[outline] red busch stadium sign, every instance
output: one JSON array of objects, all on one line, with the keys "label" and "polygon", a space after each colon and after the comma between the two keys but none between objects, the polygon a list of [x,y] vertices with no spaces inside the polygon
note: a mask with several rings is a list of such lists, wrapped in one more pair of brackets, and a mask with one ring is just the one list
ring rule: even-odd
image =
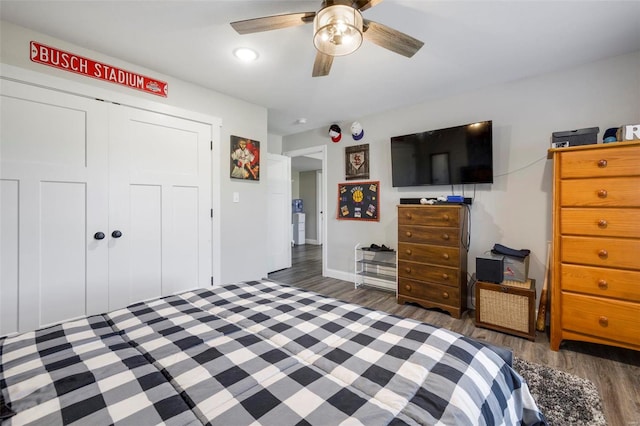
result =
[{"label": "red busch stadium sign", "polygon": [[168,83],[154,79],[129,71],[71,53],[64,51],[33,41],[30,42],[30,55],[31,61],[94,78],[100,80],[106,81],[167,98],[168,90]]}]

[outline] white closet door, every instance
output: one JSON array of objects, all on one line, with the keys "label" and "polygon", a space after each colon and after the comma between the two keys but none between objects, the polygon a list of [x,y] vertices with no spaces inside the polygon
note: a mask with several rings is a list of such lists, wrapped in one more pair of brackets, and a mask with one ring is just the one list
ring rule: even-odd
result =
[{"label": "white closet door", "polygon": [[[212,222],[210,214],[212,206],[211,181],[211,126],[162,114],[115,105],[111,105],[110,118],[110,149],[109,260],[109,309],[115,309],[136,301],[189,289],[210,285],[212,273]],[[121,232],[119,239],[111,235],[115,231]]]},{"label": "white closet door", "polygon": [[107,106],[102,102],[3,80],[0,84],[0,292],[0,335],[18,331],[25,331],[70,318],[104,311],[107,306],[107,239],[97,240],[92,236],[97,232],[107,232],[108,210],[107,184],[108,129],[106,124]]}]

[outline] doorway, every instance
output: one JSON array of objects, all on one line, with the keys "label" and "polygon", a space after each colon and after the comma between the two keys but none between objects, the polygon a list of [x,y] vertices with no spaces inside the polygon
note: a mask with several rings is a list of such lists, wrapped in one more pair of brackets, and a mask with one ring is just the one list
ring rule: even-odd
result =
[{"label": "doorway", "polygon": [[307,222],[305,226],[309,226],[311,221],[313,223],[315,239],[307,239],[311,243],[322,246],[322,275],[326,277],[327,263],[327,244],[325,243],[327,239],[327,229],[325,217],[326,207],[326,171],[327,157],[326,146],[321,146],[284,152],[283,154],[291,158],[291,164],[292,174],[300,175],[300,173],[309,174],[313,174],[315,178],[315,182],[313,190],[314,194],[314,199],[309,204],[314,206],[310,212],[305,205],[305,212],[311,216]]}]

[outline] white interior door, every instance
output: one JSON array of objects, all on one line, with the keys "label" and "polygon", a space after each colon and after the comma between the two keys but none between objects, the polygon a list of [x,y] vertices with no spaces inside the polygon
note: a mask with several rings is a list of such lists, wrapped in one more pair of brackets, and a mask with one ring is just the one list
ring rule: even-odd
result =
[{"label": "white interior door", "polygon": [[[20,83],[0,78],[0,335],[29,330],[81,316],[101,313],[144,299],[210,285],[212,272],[211,125],[113,104]],[[111,235],[115,230],[122,234],[118,237]]]},{"label": "white interior door", "polygon": [[268,192],[267,215],[267,238],[268,272],[291,267],[291,193],[291,158],[286,156],[271,154],[267,154],[267,182]]},{"label": "white interior door", "polygon": [[[110,148],[109,269],[109,307],[114,309],[133,302],[180,291],[210,285],[212,273],[211,164],[211,126],[201,123],[157,113],[111,104]],[[112,232],[121,232],[120,238],[113,237]]]},{"label": "white interior door", "polygon": [[93,237],[96,232],[106,232],[108,218],[107,159],[108,152],[107,106],[102,102],[27,85],[1,80],[0,85],[0,242],[0,335],[28,330],[74,317],[101,312],[106,309],[107,239],[98,240]]}]

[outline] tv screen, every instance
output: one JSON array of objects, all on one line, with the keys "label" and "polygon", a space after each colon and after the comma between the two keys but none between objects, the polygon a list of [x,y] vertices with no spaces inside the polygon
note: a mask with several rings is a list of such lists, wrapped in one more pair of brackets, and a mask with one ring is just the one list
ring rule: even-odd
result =
[{"label": "tv screen", "polygon": [[492,144],[492,121],[485,121],[465,125],[400,136],[391,137],[391,144],[392,186],[397,187],[483,183],[493,183]]}]

